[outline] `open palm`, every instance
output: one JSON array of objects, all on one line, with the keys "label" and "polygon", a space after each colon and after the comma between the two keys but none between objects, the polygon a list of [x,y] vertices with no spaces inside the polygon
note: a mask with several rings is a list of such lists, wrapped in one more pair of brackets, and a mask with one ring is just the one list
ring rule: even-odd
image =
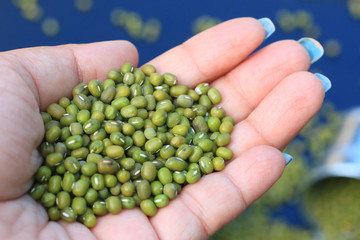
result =
[{"label": "open palm", "polygon": [[241,18],[228,21],[210,29],[194,37],[151,61],[159,73],[170,72],[178,76],[179,83],[193,87],[202,82],[209,82],[221,92],[223,98],[221,105],[236,122],[229,147],[234,151],[234,157],[223,171],[204,176],[195,184],[186,186],[177,198],[151,218],[146,217],[139,209],[124,210],[118,215],[108,215],[98,218],[98,224],[91,230],[79,223],[49,222],[46,211],[27,194],[32,183],[31,178],[42,161],[36,149],[42,139],[44,133],[43,124],[39,111],[44,111],[48,105],[64,96],[70,97],[72,88],[80,82],[88,82],[93,79],[105,80],[107,71],[113,68],[119,68],[125,62],[132,62],[135,66],[138,61],[137,51],[130,43],[123,41],[116,41],[79,45],[70,45],[24,49],[0,53],[0,167],[0,239],[189,239],[206,239],[222,226],[235,218],[274,184],[284,170],[285,162],[281,150],[290,142],[321,106],[324,96],[324,88],[318,78],[307,71],[310,65],[310,56],[304,47],[296,41],[290,40],[280,41],[267,46],[253,54],[265,38],[265,31],[259,21],[251,18]]}]

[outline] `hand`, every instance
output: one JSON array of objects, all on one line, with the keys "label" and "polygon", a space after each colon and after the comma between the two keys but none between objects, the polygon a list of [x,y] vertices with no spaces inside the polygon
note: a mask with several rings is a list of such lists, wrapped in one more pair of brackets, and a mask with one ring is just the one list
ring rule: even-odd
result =
[{"label": "hand", "polygon": [[44,133],[42,120],[39,111],[44,111],[49,104],[57,101],[63,96],[70,97],[72,88],[80,82],[87,82],[93,79],[105,79],[107,71],[113,68],[119,68],[125,62],[132,62],[135,66],[138,60],[137,51],[130,43],[122,41],[103,42],[90,44],[31,48],[0,53],[0,107],[1,117],[0,134],[0,239],[124,239],[205,239],[239,215],[253,202],[268,190],[280,176],[285,166],[285,160],[281,151],[320,108],[324,97],[324,88],[319,78],[307,71],[311,61],[309,53],[299,42],[291,40],[280,41],[267,46],[253,54],[265,38],[266,33],[259,21],[249,18],[241,18],[228,21],[199,34],[151,61],[159,73],[170,72],[178,76],[179,83],[193,87],[202,82],[209,82],[221,92],[223,99],[221,103],[227,114],[235,119],[236,124],[232,133],[232,141],[229,147],[234,151],[234,157],[223,171],[204,176],[195,184],[185,186],[180,195],[164,208],[159,210],[156,216],[148,218],[138,209],[122,210],[121,214],[98,217],[98,224],[91,230],[79,223],[49,222],[45,210],[27,194],[32,183],[31,178],[40,164],[39,155],[36,149],[42,139]]}]

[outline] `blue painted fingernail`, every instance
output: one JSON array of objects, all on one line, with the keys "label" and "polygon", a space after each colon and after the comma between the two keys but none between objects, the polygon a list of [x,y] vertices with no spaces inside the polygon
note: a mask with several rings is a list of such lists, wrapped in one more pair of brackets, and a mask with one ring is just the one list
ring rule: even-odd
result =
[{"label": "blue painted fingernail", "polygon": [[290,155],[286,153],[283,153],[284,157],[285,157],[286,165],[288,165],[293,159],[294,158]]},{"label": "blue painted fingernail", "polygon": [[315,73],[314,75],[318,77],[321,81],[324,87],[325,92],[326,92],[330,89],[332,85],[330,79],[325,76],[319,73]]},{"label": "blue painted fingernail", "polygon": [[262,19],[258,19],[258,20],[263,26],[266,32],[266,34],[265,39],[266,39],[272,35],[275,31],[275,26],[272,21],[268,18],[260,18]]},{"label": "blue painted fingernail", "polygon": [[298,42],[303,45],[309,54],[310,56],[311,63],[313,63],[315,62],[323,56],[324,52],[324,50],[322,46],[319,42],[312,38],[310,38],[304,37],[306,38],[301,38]]}]

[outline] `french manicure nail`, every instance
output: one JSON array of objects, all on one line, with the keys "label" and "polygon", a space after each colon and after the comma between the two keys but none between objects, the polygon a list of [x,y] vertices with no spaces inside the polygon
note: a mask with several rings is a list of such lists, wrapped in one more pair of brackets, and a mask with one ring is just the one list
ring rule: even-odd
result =
[{"label": "french manicure nail", "polygon": [[311,63],[313,63],[320,59],[324,53],[324,50],[322,46],[319,42],[312,38],[310,38],[304,37],[306,38],[301,38],[298,42],[305,47],[310,56]]},{"label": "french manicure nail", "polygon": [[315,73],[314,75],[318,77],[321,81],[324,87],[325,92],[326,92],[330,89],[332,85],[330,79],[325,76],[319,73]]},{"label": "french manicure nail", "polygon": [[260,18],[262,19],[258,19],[258,20],[263,26],[265,30],[266,34],[265,39],[266,39],[272,35],[275,31],[275,26],[272,21],[268,18]]},{"label": "french manicure nail", "polygon": [[285,157],[286,165],[288,165],[293,159],[294,158],[290,155],[286,153],[283,153],[284,157]]}]

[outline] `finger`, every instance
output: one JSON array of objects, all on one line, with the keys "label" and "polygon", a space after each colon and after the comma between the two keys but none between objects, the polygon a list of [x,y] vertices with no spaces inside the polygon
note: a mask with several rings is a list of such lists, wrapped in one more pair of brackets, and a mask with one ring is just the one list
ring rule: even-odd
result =
[{"label": "finger", "polygon": [[143,214],[140,209],[132,209],[128,210],[124,209],[119,214],[115,215],[107,215],[103,217],[99,217],[96,226],[91,230],[99,240],[106,240],[119,239],[119,235],[122,239],[148,239],[150,240],[158,238],[156,233],[150,224],[148,217]]},{"label": "finger", "polygon": [[[310,58],[308,53],[302,45],[296,41],[289,40],[276,42],[260,50],[240,64],[233,70],[219,79],[213,82],[212,86],[218,89],[222,95],[222,101],[220,104],[237,123],[246,117],[277,84],[287,76],[295,72],[300,71],[308,70],[310,63]],[[237,111],[232,111],[232,109],[237,109]]]},{"label": "finger", "polygon": [[206,82],[215,79],[232,69],[245,59],[249,55],[262,43],[266,35],[264,28],[258,20],[251,18],[239,18],[227,21],[205,31],[193,37],[184,43],[168,51],[151,61],[150,63],[156,67],[157,71],[161,73],[170,72],[178,76],[180,83],[192,87],[201,82]]},{"label": "finger", "polygon": [[222,172],[213,173],[202,178],[195,184],[187,185],[180,194],[177,199],[173,201],[164,209],[160,209],[156,216],[150,219],[158,234],[160,239],[206,239],[221,227],[234,219],[252,203],[270,188],[280,176],[285,166],[285,161],[283,155],[276,149],[266,146],[259,146],[245,152],[228,165]]},{"label": "finger", "polygon": [[64,96],[69,96],[73,87],[80,82],[87,82],[93,79],[97,79],[102,80],[106,78],[106,73],[113,68],[119,69],[124,62],[131,62],[137,66],[138,57],[136,48],[130,43],[125,41],[110,41],[108,42],[102,42],[87,44],[73,44],[54,47],[42,47],[23,49],[1,53],[0,60],[3,59],[4,64],[10,68],[16,73],[18,78],[22,79],[31,90],[37,100],[41,110],[43,110],[51,103],[55,102],[60,98]]},{"label": "finger", "polygon": [[229,146],[234,152],[236,156],[241,155],[246,150],[258,145],[269,145],[282,150],[298,133],[305,125],[316,113],[320,108],[322,104],[324,96],[324,88],[319,78],[308,72],[297,72],[287,77],[269,93],[266,97],[246,119],[235,126],[232,135],[232,140]]}]

